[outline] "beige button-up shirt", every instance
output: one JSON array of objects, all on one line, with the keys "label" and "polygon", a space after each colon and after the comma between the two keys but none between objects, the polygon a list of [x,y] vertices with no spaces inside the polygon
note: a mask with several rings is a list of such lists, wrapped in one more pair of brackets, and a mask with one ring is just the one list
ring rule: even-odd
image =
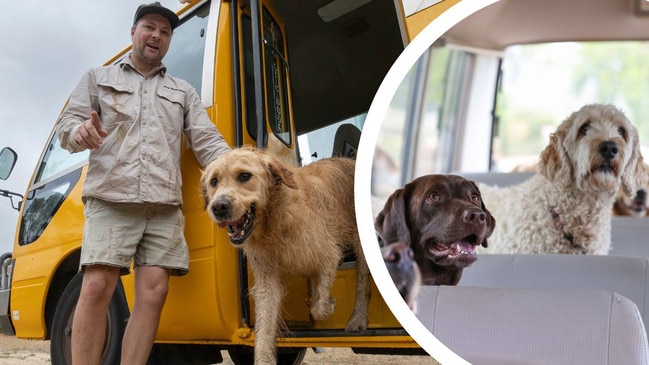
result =
[{"label": "beige button-up shirt", "polygon": [[230,148],[209,118],[195,89],[187,82],[168,75],[164,66],[158,67],[147,75],[143,75],[134,68],[128,56],[119,64],[91,69],[85,74],[71,94],[68,104],[57,121],[57,131],[61,146],[71,152],[77,152],[83,150],[72,137],[81,123],[90,117],[90,111],[97,111],[104,128],[108,133],[100,147],[90,152],[88,170],[82,196],[116,202],[146,202],[178,205],[182,204],[180,159],[183,133],[185,135],[199,163],[203,167]]}]

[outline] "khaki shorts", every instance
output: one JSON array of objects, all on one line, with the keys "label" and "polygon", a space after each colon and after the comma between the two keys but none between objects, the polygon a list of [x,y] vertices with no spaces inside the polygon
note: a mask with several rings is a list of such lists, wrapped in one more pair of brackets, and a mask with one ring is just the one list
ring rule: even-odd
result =
[{"label": "khaki shorts", "polygon": [[131,262],[136,266],[153,266],[171,269],[171,274],[178,276],[187,274],[189,269],[188,249],[184,236],[184,217],[179,206],[145,203],[119,203],[109,202],[94,198],[85,198],[85,222],[80,264],[80,270],[84,270],[85,266],[97,264],[119,267],[121,275],[130,273]]}]

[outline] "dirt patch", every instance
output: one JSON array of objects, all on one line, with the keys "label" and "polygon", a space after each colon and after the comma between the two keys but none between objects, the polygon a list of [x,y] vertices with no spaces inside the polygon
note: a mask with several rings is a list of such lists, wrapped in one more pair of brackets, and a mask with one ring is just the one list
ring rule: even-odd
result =
[{"label": "dirt patch", "polygon": [[385,355],[362,355],[354,354],[350,348],[327,348],[324,353],[317,354],[313,351],[308,351],[303,363],[305,365],[345,364],[348,365],[402,364],[415,365],[440,365],[432,357],[424,356],[407,356]]},{"label": "dirt patch", "polygon": [[8,336],[0,334],[0,365],[50,365],[49,347],[50,345],[49,341],[29,340],[22,340],[12,336]]},{"label": "dirt patch", "polygon": [[[392,364],[425,365],[436,365],[438,363],[430,357],[422,356],[367,355],[358,355],[353,353],[351,349],[345,348],[325,348],[324,352],[318,353],[309,349],[302,365],[332,365],[343,364],[347,365]],[[7,336],[0,334],[0,365],[51,365],[49,354],[50,341],[24,340],[11,336]],[[226,351],[222,351],[224,360],[222,365],[235,365],[228,356]]]}]

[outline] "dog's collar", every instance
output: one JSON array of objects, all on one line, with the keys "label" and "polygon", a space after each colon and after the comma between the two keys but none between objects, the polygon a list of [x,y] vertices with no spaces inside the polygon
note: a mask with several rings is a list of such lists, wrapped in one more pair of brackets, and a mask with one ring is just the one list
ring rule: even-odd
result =
[{"label": "dog's collar", "polygon": [[[566,224],[561,217],[561,213],[558,210],[556,206],[550,206],[550,212],[551,216],[556,228],[563,232],[563,238],[569,242],[571,246],[576,247],[582,247],[575,243],[574,234],[565,231]],[[585,253],[588,251],[584,249]]]}]

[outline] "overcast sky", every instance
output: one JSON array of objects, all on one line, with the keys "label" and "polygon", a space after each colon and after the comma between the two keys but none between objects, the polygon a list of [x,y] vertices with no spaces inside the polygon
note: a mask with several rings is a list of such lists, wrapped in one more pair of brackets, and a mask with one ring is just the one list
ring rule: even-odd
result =
[{"label": "overcast sky", "polygon": [[[12,147],[18,154],[18,163],[8,180],[0,180],[0,189],[24,194],[38,158],[51,132],[55,121],[70,92],[87,69],[102,64],[130,43],[130,28],[135,10],[140,3],[152,1],[114,0],[79,1],[75,0],[24,0],[7,3],[3,8],[3,18],[0,24],[0,116],[0,147]],[[0,254],[11,251],[15,233],[18,214],[11,206],[9,199],[0,196]],[[160,0],[162,4],[173,10],[179,10],[182,6],[178,0]]]}]

